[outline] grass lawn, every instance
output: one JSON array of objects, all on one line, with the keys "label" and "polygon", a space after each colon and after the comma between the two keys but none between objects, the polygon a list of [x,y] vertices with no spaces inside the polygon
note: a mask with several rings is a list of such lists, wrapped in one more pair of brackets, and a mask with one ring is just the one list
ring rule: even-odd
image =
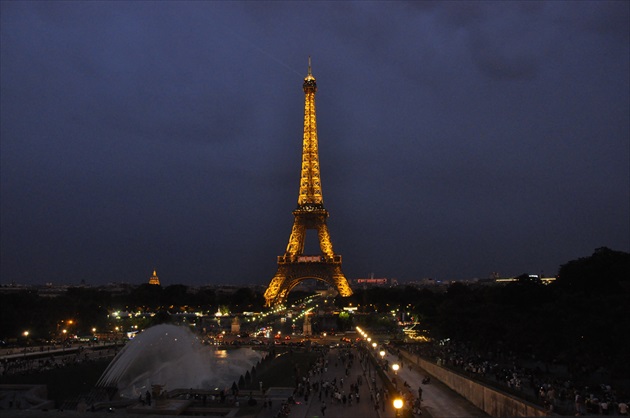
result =
[{"label": "grass lawn", "polygon": [[[297,376],[301,377],[307,373],[310,368],[317,360],[319,353],[312,351],[308,352],[304,351],[290,351],[280,352],[281,349],[276,352],[275,358],[263,362],[257,369],[251,383],[245,385],[240,391],[241,395],[246,395],[249,390],[254,391],[259,391],[259,382],[262,381],[265,389],[272,387],[295,387]],[[254,406],[241,406],[235,417],[256,417],[262,408],[262,403],[260,402]]]},{"label": "grass lawn", "polygon": [[62,368],[49,370],[37,373],[11,375],[0,377],[0,384],[42,384],[47,385],[48,391],[48,399],[62,402],[66,400],[72,399],[82,394],[87,394],[95,385],[109,363],[111,359],[66,366]]},{"label": "grass lawn", "polygon": [[295,351],[277,352],[275,359],[264,361],[256,371],[251,383],[245,385],[242,391],[251,390],[259,390],[259,382],[262,381],[264,388],[275,387],[295,387],[297,378],[306,375],[311,366],[315,363],[319,355],[318,352]]}]

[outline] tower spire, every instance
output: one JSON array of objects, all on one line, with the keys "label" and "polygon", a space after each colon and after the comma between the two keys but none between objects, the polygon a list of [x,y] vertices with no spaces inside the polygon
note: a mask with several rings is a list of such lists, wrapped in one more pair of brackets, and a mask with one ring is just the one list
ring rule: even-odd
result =
[{"label": "tower spire", "polygon": [[315,94],[317,90],[316,80],[312,73],[310,56],[309,58],[308,75],[304,78],[303,89],[305,94],[302,161],[300,187],[298,199],[298,208],[303,208],[307,205],[321,207],[323,204],[323,198],[321,186],[318,146],[315,100]]}]

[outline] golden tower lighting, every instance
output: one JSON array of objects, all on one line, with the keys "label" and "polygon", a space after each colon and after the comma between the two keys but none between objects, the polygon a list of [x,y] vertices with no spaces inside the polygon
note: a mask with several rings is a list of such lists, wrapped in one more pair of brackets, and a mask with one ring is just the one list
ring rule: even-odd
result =
[{"label": "golden tower lighting", "polygon": [[[352,295],[352,291],[346,278],[341,269],[341,255],[334,253],[326,221],[329,215],[328,211],[324,208],[320,172],[315,104],[315,96],[317,89],[316,80],[311,71],[311,63],[309,58],[308,73],[303,82],[303,90],[305,94],[303,139],[300,183],[297,208],[293,211],[294,221],[288,244],[284,255],[278,257],[278,270],[268,286],[264,295],[268,307],[284,303],[290,291],[303,280],[312,279],[320,280],[335,288],[343,298]],[[321,253],[316,255],[304,254],[306,231],[316,229]]]}]

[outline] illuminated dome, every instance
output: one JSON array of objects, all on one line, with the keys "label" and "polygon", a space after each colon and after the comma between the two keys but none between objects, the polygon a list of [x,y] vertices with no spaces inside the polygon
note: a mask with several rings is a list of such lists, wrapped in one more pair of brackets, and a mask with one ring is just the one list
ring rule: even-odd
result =
[{"label": "illuminated dome", "polygon": [[156,270],[154,270],[152,275],[149,280],[149,284],[154,285],[160,285],[160,282],[158,277],[156,273]]}]

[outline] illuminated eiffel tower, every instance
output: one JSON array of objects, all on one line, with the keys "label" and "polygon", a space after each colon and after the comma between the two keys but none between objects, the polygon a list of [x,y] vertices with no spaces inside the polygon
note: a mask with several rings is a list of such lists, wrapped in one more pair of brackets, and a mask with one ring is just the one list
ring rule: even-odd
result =
[{"label": "illuminated eiffel tower", "polygon": [[[343,298],[349,296],[353,293],[341,269],[341,255],[334,253],[326,222],[328,211],[324,208],[320,176],[315,105],[316,81],[311,72],[311,63],[309,58],[308,73],[304,80],[303,87],[305,94],[303,145],[300,186],[297,208],[293,211],[294,222],[285,254],[278,257],[278,268],[265,293],[266,306],[271,306],[285,302],[290,291],[303,280],[316,279],[324,282],[335,288]],[[321,255],[304,255],[306,232],[309,228],[317,231]]]}]

